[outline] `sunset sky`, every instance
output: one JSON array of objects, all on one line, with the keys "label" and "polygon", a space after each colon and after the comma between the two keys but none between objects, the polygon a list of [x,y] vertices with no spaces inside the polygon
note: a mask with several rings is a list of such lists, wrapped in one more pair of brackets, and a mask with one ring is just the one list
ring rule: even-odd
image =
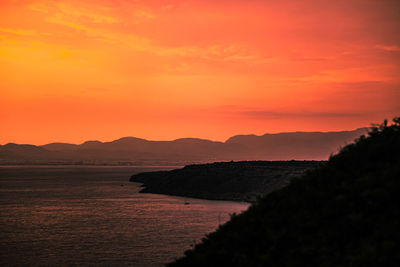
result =
[{"label": "sunset sky", "polygon": [[0,144],[11,142],[20,143],[43,144],[56,141],[78,143],[88,140],[108,141],[125,136],[132,136],[155,140],[170,140],[182,137],[196,137],[222,141],[235,134],[260,134],[287,131],[320,131],[351,130],[400,115],[400,0],[376,0],[314,1],[308,0],[276,1],[257,0],[181,1],[176,0],[152,1],[85,1],[81,0],[71,1],[20,1],[0,0]]}]

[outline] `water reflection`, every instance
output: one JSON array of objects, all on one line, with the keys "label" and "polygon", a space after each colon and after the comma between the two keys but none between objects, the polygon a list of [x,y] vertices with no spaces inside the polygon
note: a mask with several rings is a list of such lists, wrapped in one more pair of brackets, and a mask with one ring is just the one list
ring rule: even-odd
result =
[{"label": "water reflection", "polygon": [[102,167],[98,168],[72,167],[46,167],[0,167],[0,202],[1,214],[0,218],[1,232],[0,241],[1,265],[101,265],[140,266],[159,266],[179,256],[195,242],[199,240],[207,233],[216,229],[219,223],[225,222],[233,211],[237,213],[247,208],[248,204],[223,201],[211,201],[151,194],[139,194],[139,184],[128,182],[130,175],[137,172],[169,168],[163,167],[138,168],[134,167]]}]

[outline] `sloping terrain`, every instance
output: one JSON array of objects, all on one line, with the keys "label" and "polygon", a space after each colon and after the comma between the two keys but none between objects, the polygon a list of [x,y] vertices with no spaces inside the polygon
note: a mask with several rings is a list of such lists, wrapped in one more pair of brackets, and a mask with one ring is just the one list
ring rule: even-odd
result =
[{"label": "sloping terrain", "polygon": [[245,161],[241,162],[220,162],[208,164],[190,165],[183,168],[170,171],[163,171],[142,173],[136,174],[131,177],[130,181],[143,183],[142,193],[156,193],[219,200],[232,200],[253,202],[260,196],[281,188],[287,185],[293,178],[301,175],[307,170],[312,169],[324,163],[317,161]]},{"label": "sloping terrain", "polygon": [[400,118],[396,118],[391,126],[384,124],[371,130],[368,137],[361,137],[354,143],[343,148],[339,154],[332,156],[326,164],[306,173],[303,177],[293,180],[289,186],[271,193],[259,200],[242,214],[232,216],[231,220],[205,238],[191,250],[185,252],[185,256],[168,266],[400,266]]}]

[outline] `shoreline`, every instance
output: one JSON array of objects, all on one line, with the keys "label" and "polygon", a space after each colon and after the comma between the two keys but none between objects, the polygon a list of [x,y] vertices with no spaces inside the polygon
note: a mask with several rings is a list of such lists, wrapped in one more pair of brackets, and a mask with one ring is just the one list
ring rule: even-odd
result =
[{"label": "shoreline", "polygon": [[96,168],[106,167],[127,168],[153,168],[151,167],[158,168],[179,168],[184,166],[182,165],[105,165],[85,164],[0,164],[0,168],[15,167],[27,168],[32,167],[50,167],[48,168],[55,167],[77,167],[75,168],[84,167],[91,167]]},{"label": "shoreline", "polygon": [[162,193],[146,191],[141,191],[145,188],[144,187],[143,183],[137,182],[130,182],[136,184],[140,187],[143,188],[137,193],[144,194],[150,194],[163,195],[168,196],[181,198],[186,199],[186,198],[198,200],[220,201],[230,202],[241,203],[251,204],[254,203],[249,201],[237,199],[227,198],[218,198],[206,197],[185,195],[177,195],[172,193],[168,193],[166,192]]},{"label": "shoreline", "polygon": [[[187,198],[215,201],[225,201],[232,202],[247,203],[251,204],[256,202],[257,197],[255,197],[251,199],[244,196],[240,197],[236,197],[210,196],[200,195],[188,193],[181,194],[177,194],[165,192],[157,192],[149,190],[148,191],[145,187],[139,191],[139,193],[144,194],[156,194],[169,196]],[[134,182],[139,184],[141,188],[145,186],[144,185],[138,182]]]},{"label": "shoreline", "polygon": [[165,171],[158,171],[138,173],[131,176],[130,181],[140,183],[141,187],[140,193],[149,193],[212,200],[220,200],[251,203],[254,203],[258,198],[284,187],[288,185],[292,179],[302,176],[305,171],[312,169],[324,164],[325,161],[242,161],[240,162],[219,162],[207,164],[189,165],[182,168]]}]

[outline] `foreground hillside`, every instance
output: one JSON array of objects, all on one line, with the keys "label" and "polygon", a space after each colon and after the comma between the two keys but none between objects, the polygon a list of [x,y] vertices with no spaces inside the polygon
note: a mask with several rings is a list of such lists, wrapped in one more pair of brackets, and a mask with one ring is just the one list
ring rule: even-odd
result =
[{"label": "foreground hillside", "polygon": [[400,266],[400,118],[396,118],[391,126],[382,125],[371,130],[368,137],[362,137],[354,143],[342,149],[340,153],[330,158],[327,164],[307,173],[301,178],[292,181],[289,186],[265,196],[243,213],[235,216],[215,232],[210,234],[192,250],[185,252],[185,256],[168,266]]},{"label": "foreground hillside", "polygon": [[170,171],[163,171],[134,174],[129,181],[143,183],[144,188],[139,192],[146,193],[155,193],[219,200],[232,200],[254,202],[257,197],[281,188],[285,186],[295,177],[302,175],[305,171],[316,167],[324,163],[319,161],[245,161],[241,162],[221,162],[209,164],[190,165],[183,168]]}]

